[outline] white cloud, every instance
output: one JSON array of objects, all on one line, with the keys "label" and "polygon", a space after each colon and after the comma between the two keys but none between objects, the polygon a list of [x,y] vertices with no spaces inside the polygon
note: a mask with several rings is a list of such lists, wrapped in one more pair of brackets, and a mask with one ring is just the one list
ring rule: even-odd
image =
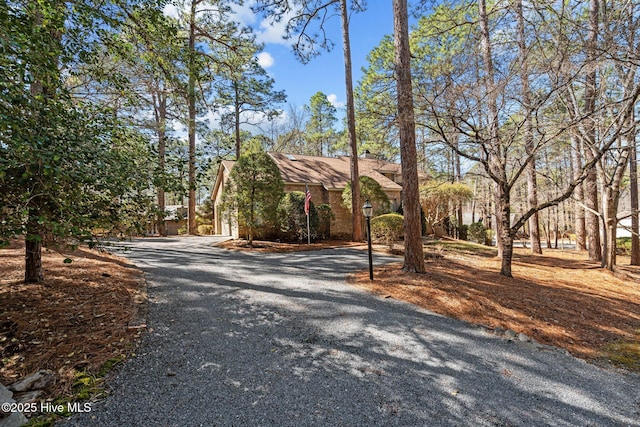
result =
[{"label": "white cloud", "polygon": [[179,18],[178,11],[178,10],[175,5],[171,4],[166,4],[163,10],[163,14],[166,16],[171,17],[177,19]]},{"label": "white cloud", "polygon": [[345,104],[344,102],[339,102],[337,99],[337,95],[335,94],[331,94],[327,96],[327,99],[331,105],[332,105],[336,108],[344,108]]},{"label": "white cloud", "polygon": [[257,20],[256,14],[251,10],[251,6],[256,2],[250,1],[246,2],[242,5],[233,4],[231,7],[233,11],[233,20],[243,25],[252,26]]},{"label": "white cloud", "polygon": [[292,44],[292,40],[285,40],[286,30],[286,26],[289,18],[286,16],[277,23],[273,18],[267,17],[260,22],[259,27],[256,31],[256,38],[259,43],[265,43],[280,44],[288,46]]},{"label": "white cloud", "polygon": [[267,69],[274,65],[275,61],[272,55],[267,52],[262,52],[257,55],[258,64],[265,70]]}]

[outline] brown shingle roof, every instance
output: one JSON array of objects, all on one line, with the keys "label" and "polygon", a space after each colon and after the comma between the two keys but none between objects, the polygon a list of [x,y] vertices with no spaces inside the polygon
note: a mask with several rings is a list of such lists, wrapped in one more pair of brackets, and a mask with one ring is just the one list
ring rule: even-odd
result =
[{"label": "brown shingle roof", "polygon": [[[350,158],[345,156],[332,158],[301,155],[292,155],[269,152],[279,168],[283,179],[286,183],[315,184],[321,184],[329,190],[334,189],[343,189],[350,180]],[[373,159],[358,159],[359,171],[360,175],[368,176],[376,180],[384,190],[401,190],[401,186],[377,171],[381,168],[392,164]],[[396,170],[392,165],[391,169]]]}]

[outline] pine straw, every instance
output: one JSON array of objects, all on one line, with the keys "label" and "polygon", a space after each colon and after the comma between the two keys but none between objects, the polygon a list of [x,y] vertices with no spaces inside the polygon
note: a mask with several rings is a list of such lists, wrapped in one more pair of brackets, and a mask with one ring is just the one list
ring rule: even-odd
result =
[{"label": "pine straw", "polygon": [[[517,250],[513,265],[513,279],[499,275],[501,261],[497,258],[445,252],[443,259],[427,259],[427,274],[403,273],[399,264],[375,268],[374,281],[369,281],[368,271],[360,272],[351,277],[352,282],[377,294],[410,302],[438,313],[493,328],[503,328],[525,333],[539,342],[567,349],[573,355],[592,361],[606,362],[606,348],[617,342],[634,342],[640,338],[640,268],[625,266],[623,274],[613,274],[599,268],[599,264],[585,261],[586,254],[573,251],[546,250],[544,255],[531,255],[525,250]],[[621,257],[620,265],[630,261]]]},{"label": "pine straw", "polygon": [[[144,326],[140,308],[145,306],[146,300],[145,286],[142,273],[121,259],[105,253],[87,250],[80,250],[65,254],[43,250],[43,261],[45,281],[37,284],[22,284],[24,272],[24,244],[14,242],[10,248],[0,249],[0,345],[1,352],[0,380],[5,386],[41,369],[49,369],[57,374],[57,383],[49,392],[51,396],[61,396],[69,393],[76,373],[82,371],[96,373],[105,362],[121,358],[128,352]],[[72,263],[63,263],[66,258],[71,259]]]}]

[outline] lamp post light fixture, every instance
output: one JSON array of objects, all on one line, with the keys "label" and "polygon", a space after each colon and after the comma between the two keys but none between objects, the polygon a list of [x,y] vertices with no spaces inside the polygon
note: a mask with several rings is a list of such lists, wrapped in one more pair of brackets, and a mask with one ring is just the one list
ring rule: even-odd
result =
[{"label": "lamp post light fixture", "polygon": [[367,225],[367,238],[368,246],[369,268],[369,274],[370,280],[373,280],[373,271],[372,252],[371,233],[370,220],[373,213],[373,207],[367,198],[362,208],[363,215],[365,216]]}]

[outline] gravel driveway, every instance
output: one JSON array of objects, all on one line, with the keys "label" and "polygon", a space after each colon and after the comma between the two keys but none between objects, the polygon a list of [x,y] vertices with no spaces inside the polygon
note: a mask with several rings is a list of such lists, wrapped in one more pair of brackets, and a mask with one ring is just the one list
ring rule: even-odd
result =
[{"label": "gravel driveway", "polygon": [[78,426],[385,426],[640,426],[640,376],[602,370],[557,350],[541,350],[528,343],[510,342],[466,323],[446,318],[401,302],[375,297],[344,283],[345,273],[367,267],[366,252],[350,249],[280,254],[247,254],[215,248],[207,238],[141,240],[133,242],[126,256],[146,272],[149,285],[149,330],[137,352],[110,382],[112,389],[109,398],[93,404],[91,412],[73,416],[63,424]]}]

